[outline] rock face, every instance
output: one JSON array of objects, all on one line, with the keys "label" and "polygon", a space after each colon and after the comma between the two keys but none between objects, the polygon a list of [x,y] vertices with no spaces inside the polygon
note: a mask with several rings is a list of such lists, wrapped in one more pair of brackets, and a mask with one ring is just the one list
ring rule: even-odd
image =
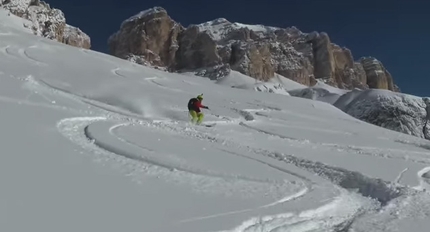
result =
[{"label": "rock face", "polygon": [[386,70],[381,62],[376,59],[372,57],[367,57],[365,58],[361,58],[361,60],[360,61],[366,73],[366,75],[368,79],[368,84],[370,88],[384,89],[388,89],[394,91],[396,87],[395,88],[391,74]]},{"label": "rock face", "polygon": [[61,42],[72,46],[84,48],[89,49],[91,46],[91,41],[89,36],[80,30],[81,29],[66,24],[65,29],[64,27],[63,39]]},{"label": "rock face", "polygon": [[[288,28],[280,28],[261,25],[249,25],[238,23],[233,23],[223,18],[196,25],[191,25],[187,28],[183,27],[168,16],[166,10],[160,7],[154,7],[128,19],[122,24],[118,32],[111,36],[108,41],[109,48],[112,55],[146,65],[163,67],[170,71],[196,70],[206,76],[221,77],[229,73],[224,70],[229,69],[237,71],[260,80],[266,81],[279,74],[302,84],[310,86],[315,84],[318,79],[333,86],[344,89],[361,88],[359,89],[378,88],[399,91],[398,87],[394,85],[392,77],[382,64],[374,58],[365,58],[355,61],[350,50],[332,43],[328,34],[323,32],[304,33],[294,27]],[[216,74],[216,69],[221,72]]]},{"label": "rock face", "polygon": [[180,31],[183,31],[183,27],[179,24],[172,20],[164,9],[157,7],[142,12],[128,19],[121,24],[120,31],[112,35],[108,40],[109,48],[112,54],[120,58],[132,60],[140,64],[164,67],[173,67],[175,64],[175,56],[176,52],[179,48],[177,38]]},{"label": "rock face", "polygon": [[202,67],[212,67],[221,64],[221,59],[217,52],[217,45],[208,35],[204,33],[200,33],[198,27],[191,27],[179,34],[178,41],[179,48],[176,52],[175,57],[174,57],[177,63],[173,62],[170,67],[177,70],[186,69],[198,69]]},{"label": "rock face", "polygon": [[90,37],[84,33],[79,29],[66,24],[66,20],[64,14],[61,10],[52,8],[45,2],[38,0],[0,0],[0,6],[5,9],[10,11],[13,14],[23,18],[29,20],[29,25],[24,25],[24,26],[31,28],[35,35],[42,36],[49,39],[75,46],[90,49]]}]

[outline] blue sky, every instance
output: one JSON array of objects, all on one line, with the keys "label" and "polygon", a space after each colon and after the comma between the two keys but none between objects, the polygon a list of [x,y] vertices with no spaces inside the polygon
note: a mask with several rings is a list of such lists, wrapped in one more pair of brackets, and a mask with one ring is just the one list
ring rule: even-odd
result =
[{"label": "blue sky", "polygon": [[198,0],[67,0],[45,0],[53,7],[61,9],[66,15],[67,23],[80,28],[92,38],[92,49],[103,52],[107,52],[107,38],[116,31],[123,20],[145,9],[155,6],[163,6],[172,18],[184,26],[200,23],[222,17],[234,22],[283,27],[295,26],[304,32],[319,31],[327,32],[334,43],[351,49],[355,59],[365,56],[373,56],[379,59],[392,74],[395,82],[400,86],[402,92],[422,96],[430,96],[429,86],[430,82],[427,69],[430,65],[430,40],[430,16],[428,12],[430,8],[430,2],[425,0],[366,0],[356,1],[334,0],[216,0],[209,1]]}]

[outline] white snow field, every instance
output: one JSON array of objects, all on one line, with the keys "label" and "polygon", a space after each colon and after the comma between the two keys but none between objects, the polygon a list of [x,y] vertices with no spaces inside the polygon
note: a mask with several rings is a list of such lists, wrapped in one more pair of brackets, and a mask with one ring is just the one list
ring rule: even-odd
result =
[{"label": "white snow field", "polygon": [[[0,122],[1,133],[0,148],[0,231],[25,231],[64,232],[89,231],[202,232],[227,231],[231,232],[254,231],[426,231],[430,226],[430,197],[427,192],[430,175],[430,144],[422,139],[388,130],[359,121],[327,103],[272,93],[236,88],[201,77],[168,73],[141,66],[100,53],[72,47],[32,35],[20,27],[20,19],[0,11]],[[186,105],[189,99],[201,93],[205,96],[204,102],[211,110],[205,110],[205,123],[218,123],[213,127],[189,125]]]}]

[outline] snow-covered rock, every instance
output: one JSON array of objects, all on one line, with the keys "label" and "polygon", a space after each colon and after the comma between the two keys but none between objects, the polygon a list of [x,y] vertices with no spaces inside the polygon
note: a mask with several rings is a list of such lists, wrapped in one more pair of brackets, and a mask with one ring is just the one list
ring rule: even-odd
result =
[{"label": "snow-covered rock", "polygon": [[428,133],[425,129],[425,124],[428,116],[426,112],[426,104],[423,98],[406,94],[396,93],[391,91],[370,89],[371,90],[354,90],[339,97],[339,98],[333,105],[354,117],[372,124],[396,131],[422,138],[428,138],[430,137]]},{"label": "snow-covered rock", "polygon": [[42,36],[46,38],[74,46],[86,48],[90,48],[90,37],[79,29],[66,24],[66,19],[63,12],[59,9],[51,8],[49,4],[43,1],[37,0],[1,0],[0,6],[15,15],[23,18],[29,20],[29,23],[22,25],[31,29],[35,35]]},{"label": "snow-covered rock", "polygon": [[[231,22],[224,18],[220,18],[200,24],[193,24],[185,28],[171,18],[163,7],[156,7],[140,12],[124,21],[118,32],[111,36],[108,42],[111,54],[124,59],[135,56],[147,61],[138,63],[153,66],[162,66],[171,71],[182,71],[210,69],[211,76],[219,76],[228,75],[221,66],[225,64],[229,68],[262,81],[267,81],[279,74],[304,85],[311,86],[315,84],[316,80],[323,80],[328,84],[343,89],[352,89],[383,88],[393,90],[399,90],[392,85],[374,85],[373,66],[364,68],[361,62],[355,61],[350,50],[332,43],[327,33],[321,33],[315,32],[305,33],[294,27],[283,28],[260,25],[252,25],[235,22]],[[213,70],[220,70],[219,74],[213,74]]]},{"label": "snow-covered rock", "polygon": [[80,47],[88,49],[91,47],[91,41],[90,37],[81,30],[80,29],[67,24],[66,25],[64,29],[63,40],[62,42],[76,47]]},{"label": "snow-covered rock", "polygon": [[430,138],[430,134],[428,130],[426,122],[430,120],[430,100],[427,98],[423,98],[406,94],[379,89],[370,89],[364,90],[358,89],[350,90],[346,90],[333,87],[321,81],[318,81],[313,87],[299,88],[288,91],[291,96],[315,100],[325,102],[333,105],[348,114],[356,118],[369,123],[388,129],[423,138]]}]

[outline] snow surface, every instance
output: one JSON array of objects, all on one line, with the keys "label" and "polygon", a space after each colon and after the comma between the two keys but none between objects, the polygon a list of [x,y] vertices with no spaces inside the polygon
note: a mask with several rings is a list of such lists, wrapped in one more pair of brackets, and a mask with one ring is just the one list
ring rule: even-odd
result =
[{"label": "snow surface", "polygon": [[[23,18],[16,16],[12,14],[8,11],[1,9],[0,12],[0,18],[5,19],[0,21],[0,25],[5,28],[11,28],[16,30],[20,30],[21,32],[32,33],[33,33],[31,28],[32,22]],[[2,36],[3,35],[4,35],[11,32],[3,32]]]},{"label": "snow surface", "polygon": [[296,89],[301,89],[305,87],[305,86],[293,81],[278,74],[274,74],[276,76],[268,81],[261,81],[243,74],[237,71],[231,70],[229,75],[217,80],[215,83],[221,85],[239,89],[252,90],[260,92],[264,92],[280,94],[285,95],[290,95],[288,91]]},{"label": "snow surface", "polygon": [[[12,18],[0,11],[0,103],[2,110],[0,117],[1,134],[0,177],[0,231],[149,231],[153,232],[176,231],[226,231],[230,232],[255,231],[391,231],[423,231],[429,227],[430,197],[425,190],[429,189],[430,144],[425,140],[374,126],[351,117],[332,105],[321,102],[277,94],[242,90],[223,85],[202,77],[169,73],[134,64],[108,55],[69,46],[32,35],[10,27]],[[216,126],[210,128],[190,125],[186,109],[188,99],[204,92],[204,103],[211,108],[205,111],[205,123],[217,122]]]},{"label": "snow surface", "polygon": [[317,80],[317,82],[314,86],[310,87],[296,88],[292,90],[289,90],[289,94],[293,96],[298,97],[309,99],[316,100],[324,102],[331,104],[335,104],[341,96],[342,96],[349,92],[349,90],[345,90],[334,87],[327,84],[319,80]]}]

